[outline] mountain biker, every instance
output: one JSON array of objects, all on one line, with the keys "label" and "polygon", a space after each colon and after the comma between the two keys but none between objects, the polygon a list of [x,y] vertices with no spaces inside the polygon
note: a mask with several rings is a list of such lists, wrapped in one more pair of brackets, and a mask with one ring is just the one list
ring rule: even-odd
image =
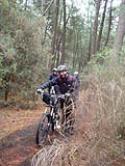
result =
[{"label": "mountain biker", "polygon": [[[50,81],[44,83],[39,86],[37,91],[38,93],[42,90],[46,89],[46,88],[54,86],[56,94],[58,95],[59,94],[66,94],[68,92],[73,93],[74,91],[74,84],[76,80],[76,78],[68,73],[68,70],[66,65],[59,65],[57,69],[58,75],[59,76],[51,80],[48,80]],[[49,105],[50,103],[50,94],[46,92],[44,92],[43,95],[43,101],[47,104]]]},{"label": "mountain biker", "polygon": [[57,68],[53,68],[52,72],[49,76],[49,80],[51,80],[57,77],[58,75]]},{"label": "mountain biker", "polygon": [[[55,86],[56,95],[57,94],[64,94],[70,91],[71,93],[74,89],[74,84],[76,80],[76,78],[72,76],[68,73],[68,69],[67,69],[66,65],[59,65],[57,69],[58,75],[57,77],[44,83],[39,86],[37,91],[39,94],[40,89],[44,90],[45,89],[49,87]],[[47,104],[49,104],[49,97],[50,95],[45,92],[43,95],[43,101]]]},{"label": "mountain biker", "polygon": [[[58,75],[57,68],[53,68],[52,71],[52,72],[49,76],[49,80],[48,78],[49,81],[55,79]],[[48,92],[50,93],[51,87],[50,85],[48,88]]]}]

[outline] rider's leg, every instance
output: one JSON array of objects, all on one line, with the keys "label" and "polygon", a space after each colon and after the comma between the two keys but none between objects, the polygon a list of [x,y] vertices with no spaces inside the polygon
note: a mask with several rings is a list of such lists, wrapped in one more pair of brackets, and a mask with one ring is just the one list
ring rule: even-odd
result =
[{"label": "rider's leg", "polygon": [[43,100],[48,106],[50,103],[50,95],[48,93],[44,92],[43,95]]},{"label": "rider's leg", "polygon": [[54,86],[55,92],[57,95],[61,94],[60,91],[60,87],[57,85]]}]

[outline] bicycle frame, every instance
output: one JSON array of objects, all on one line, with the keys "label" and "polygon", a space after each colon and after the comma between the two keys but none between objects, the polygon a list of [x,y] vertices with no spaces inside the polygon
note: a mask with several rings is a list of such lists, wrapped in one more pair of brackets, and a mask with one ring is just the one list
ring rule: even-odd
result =
[{"label": "bicycle frame", "polygon": [[[55,117],[56,113],[55,110],[56,112],[56,107],[57,101],[55,91],[53,86],[50,91],[50,97],[51,95],[50,100],[50,104],[47,108],[45,112],[46,112],[46,115],[48,119],[48,127],[52,126],[50,127],[52,127],[52,131],[54,131],[56,117],[56,115]],[[49,112],[48,110],[49,108]]]},{"label": "bicycle frame", "polygon": [[54,132],[55,128],[55,125],[59,130],[58,125],[59,127],[58,122],[60,123],[61,131],[67,132],[67,130],[70,134],[70,132],[73,127],[72,127],[74,123],[74,108],[75,108],[72,94],[68,93],[63,95],[56,95],[54,88],[53,86],[52,89],[50,91],[50,103],[47,107],[45,111],[43,117],[42,115],[42,120],[39,124],[36,136],[36,143],[39,145],[43,144],[46,140],[48,136],[49,139],[50,134]]}]

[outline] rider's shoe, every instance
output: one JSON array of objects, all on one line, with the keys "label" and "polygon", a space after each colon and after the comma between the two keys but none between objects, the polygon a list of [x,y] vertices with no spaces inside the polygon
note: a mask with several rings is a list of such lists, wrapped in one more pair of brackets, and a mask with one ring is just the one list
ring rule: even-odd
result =
[{"label": "rider's shoe", "polygon": [[56,123],[56,129],[60,129],[61,127],[59,124],[58,120]]},{"label": "rider's shoe", "polygon": [[56,125],[56,128],[59,129],[62,127],[60,125]]}]

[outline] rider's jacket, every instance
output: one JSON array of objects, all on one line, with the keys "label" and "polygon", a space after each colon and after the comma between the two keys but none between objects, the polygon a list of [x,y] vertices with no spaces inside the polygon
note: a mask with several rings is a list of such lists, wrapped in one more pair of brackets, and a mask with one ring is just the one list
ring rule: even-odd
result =
[{"label": "rider's jacket", "polygon": [[49,79],[47,80],[52,80],[56,78],[57,76],[57,74],[53,74],[53,73],[49,75]]},{"label": "rider's jacket", "polygon": [[72,88],[74,88],[74,84],[76,80],[76,78],[70,75],[69,75],[65,78],[60,78],[59,76],[51,80],[49,80],[49,81],[42,84],[40,86],[41,89],[45,89],[55,85],[58,85],[59,89],[62,94],[64,94],[70,91],[71,91],[75,90]]}]

